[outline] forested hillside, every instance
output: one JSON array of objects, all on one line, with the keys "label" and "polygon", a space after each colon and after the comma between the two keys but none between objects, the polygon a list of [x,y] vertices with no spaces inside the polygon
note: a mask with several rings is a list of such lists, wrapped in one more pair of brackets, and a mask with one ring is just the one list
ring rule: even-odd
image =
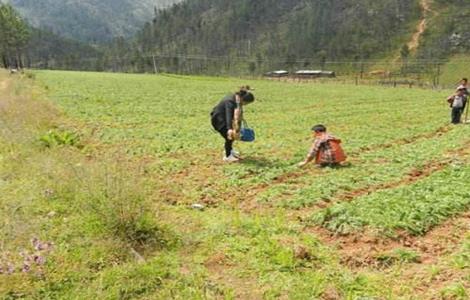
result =
[{"label": "forested hillside", "polygon": [[176,53],[183,55],[199,54],[211,57],[224,56],[252,58],[258,65],[266,60],[283,63],[307,58],[306,65],[316,60],[346,60],[380,58],[400,48],[413,32],[416,21],[420,19],[421,11],[419,1],[401,0],[284,0],[260,0],[256,1],[242,0],[193,0],[181,3],[168,10],[160,11],[152,23],[148,23],[140,33],[138,40],[143,52],[156,52],[163,56]]},{"label": "forested hillside", "polygon": [[137,1],[129,0],[19,0],[0,0],[4,2],[11,3],[28,21],[32,25],[39,28],[47,28],[58,34],[71,38],[91,42],[97,42],[108,41],[117,36],[130,36],[138,30],[146,20],[150,19],[154,13],[154,7],[163,8],[178,1],[179,0],[141,0]]},{"label": "forested hillside", "polygon": [[[388,70],[406,76],[412,74],[419,79],[427,73],[436,84],[440,74],[439,66],[457,54],[467,55],[470,51],[470,16],[470,0],[376,0],[260,0],[255,2],[247,0],[187,0],[167,10],[159,11],[152,22],[148,22],[137,36],[137,47],[131,54],[121,51],[120,60],[134,60],[134,69],[148,71],[155,62],[162,71],[189,73],[213,73],[232,74],[239,71],[256,74],[279,68],[291,70],[302,68],[330,68],[336,71],[360,73],[364,70],[362,62],[366,62],[365,70]],[[141,61],[135,63],[137,55]]]},{"label": "forested hillside", "polygon": [[422,38],[419,50],[419,58],[434,59],[445,59],[452,55],[466,53],[470,53],[470,20],[470,0],[433,0],[429,25]]},{"label": "forested hillside", "polygon": [[100,48],[92,46],[86,43],[60,36],[48,30],[42,29],[30,28],[31,35],[25,51],[24,64],[27,68],[36,68],[43,69],[54,68],[58,69],[93,70],[98,69],[97,64],[98,59],[103,55]]},{"label": "forested hillside", "polygon": [[[62,2],[55,0],[2,0],[11,2],[27,19],[30,24],[42,29],[33,33],[28,53],[31,65],[57,69],[88,69],[125,72],[160,72],[202,74],[260,74],[273,69],[326,68],[341,73],[361,73],[376,69],[417,75],[433,73],[431,81],[436,81],[440,73],[438,65],[457,54],[465,56],[470,50],[470,7],[467,0],[259,0],[147,0],[141,1],[119,0],[69,0]],[[61,41],[61,35],[69,38]],[[172,3],[176,5],[162,9]]]},{"label": "forested hillside", "polygon": [[25,21],[10,4],[0,4],[0,42],[0,66],[7,68],[13,68],[20,69],[24,67],[31,68],[72,68],[80,70],[90,70],[97,69],[96,60],[103,56],[103,50],[92,46],[86,43],[62,37],[52,32],[42,29],[38,29],[30,26]]}]

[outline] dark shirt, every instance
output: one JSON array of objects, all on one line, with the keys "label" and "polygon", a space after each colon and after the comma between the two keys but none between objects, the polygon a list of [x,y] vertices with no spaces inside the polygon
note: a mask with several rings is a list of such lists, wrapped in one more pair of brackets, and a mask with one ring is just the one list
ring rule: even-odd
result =
[{"label": "dark shirt", "polygon": [[235,109],[237,108],[237,104],[235,99],[235,95],[226,95],[219,103],[219,104],[214,107],[212,113],[211,111],[211,116],[215,129],[219,131],[222,130],[226,130],[233,129],[233,121]]}]

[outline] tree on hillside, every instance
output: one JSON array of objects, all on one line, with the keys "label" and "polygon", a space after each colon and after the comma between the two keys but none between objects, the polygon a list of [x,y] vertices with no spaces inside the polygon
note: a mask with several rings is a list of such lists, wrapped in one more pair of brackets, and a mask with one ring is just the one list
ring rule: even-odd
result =
[{"label": "tree on hillside", "polygon": [[23,49],[27,43],[30,35],[30,32],[28,26],[20,16],[13,8],[10,4],[0,4],[0,54],[4,68],[8,68],[12,66],[19,68],[23,67],[21,56]]},{"label": "tree on hillside", "polygon": [[401,49],[400,52],[400,54],[402,62],[402,73],[405,74],[408,66],[408,59],[410,55],[410,50],[408,45],[406,44],[404,44]]}]

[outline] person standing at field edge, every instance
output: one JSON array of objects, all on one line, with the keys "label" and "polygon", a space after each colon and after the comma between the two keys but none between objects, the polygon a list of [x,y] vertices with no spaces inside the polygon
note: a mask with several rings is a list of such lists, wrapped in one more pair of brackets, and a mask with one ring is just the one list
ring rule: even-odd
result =
[{"label": "person standing at field edge", "polygon": [[[466,99],[467,100],[469,95],[470,95],[468,89],[468,79],[466,78],[462,78],[461,80],[458,89],[459,87],[463,87],[465,88],[464,93],[466,97]],[[467,101],[466,102],[465,100],[464,107],[462,109],[462,113],[464,112],[467,104]]]},{"label": "person standing at field edge", "polygon": [[241,159],[239,153],[233,149],[233,144],[235,140],[240,139],[240,134],[241,124],[243,117],[243,106],[252,103],[255,99],[254,95],[250,92],[250,86],[243,86],[235,93],[224,97],[213,109],[211,113],[211,123],[213,127],[225,140],[225,151],[223,161],[228,162],[237,162]]},{"label": "person standing at field edge", "polygon": [[341,146],[341,140],[335,137],[328,133],[326,127],[320,124],[312,127],[312,135],[314,139],[313,143],[310,150],[307,155],[306,159],[298,164],[299,167],[303,167],[313,160],[315,160],[315,163],[321,167],[336,166],[347,159]]},{"label": "person standing at field edge", "polygon": [[468,79],[466,78],[462,78],[462,80],[460,82],[459,87],[463,86],[465,89],[465,93],[468,97],[469,93],[468,88]]},{"label": "person standing at field edge", "polygon": [[466,105],[467,100],[466,89],[464,86],[459,86],[457,89],[456,93],[448,98],[447,100],[451,108],[452,108],[451,113],[451,123],[454,124],[459,124],[461,121],[461,116],[463,112],[463,110]]}]

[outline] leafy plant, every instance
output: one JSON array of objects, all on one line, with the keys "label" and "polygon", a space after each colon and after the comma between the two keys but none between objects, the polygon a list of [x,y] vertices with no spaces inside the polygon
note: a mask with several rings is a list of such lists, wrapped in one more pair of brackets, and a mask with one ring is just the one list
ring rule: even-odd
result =
[{"label": "leafy plant", "polygon": [[397,263],[416,263],[420,261],[420,257],[419,254],[414,251],[409,250],[405,249],[396,249],[389,253],[384,253],[377,256],[375,258],[378,262],[380,266],[387,267]]},{"label": "leafy plant", "polygon": [[43,146],[47,148],[51,148],[57,146],[73,146],[78,147],[80,146],[79,141],[79,135],[73,132],[68,131],[50,130],[48,132],[40,137],[39,140]]},{"label": "leafy plant", "polygon": [[448,286],[443,289],[442,289],[440,293],[442,298],[446,300],[462,300],[467,299],[470,295],[468,291],[468,290],[463,283],[455,283],[453,284]]}]

